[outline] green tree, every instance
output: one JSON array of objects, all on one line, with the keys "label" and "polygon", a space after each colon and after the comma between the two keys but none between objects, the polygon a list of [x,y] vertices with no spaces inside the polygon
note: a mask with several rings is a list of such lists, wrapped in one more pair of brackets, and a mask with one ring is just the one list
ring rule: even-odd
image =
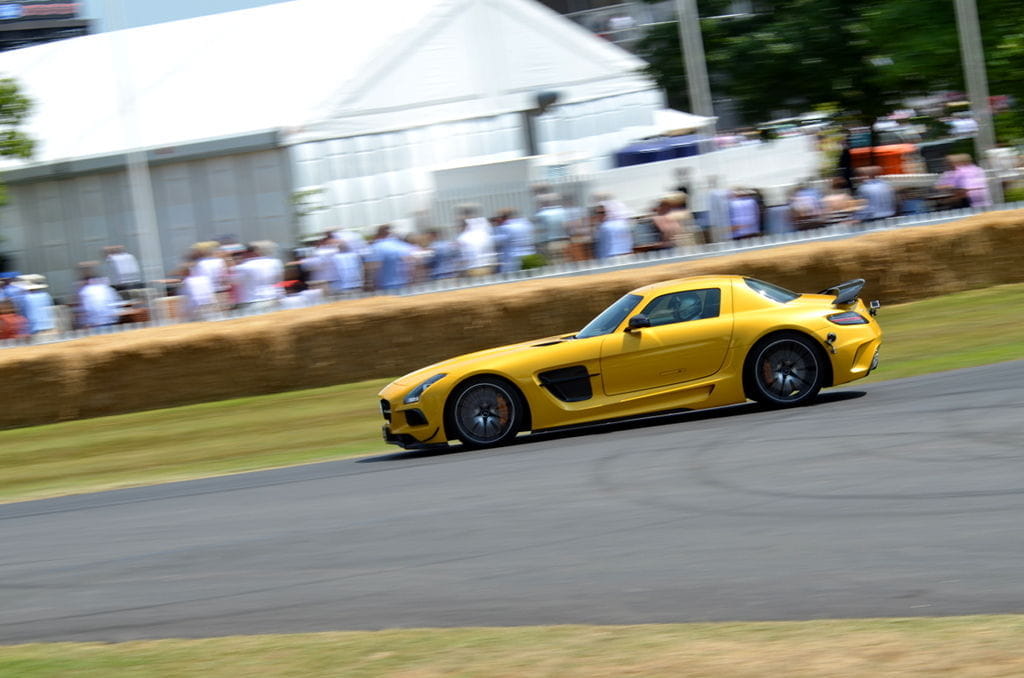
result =
[{"label": "green tree", "polygon": [[689,100],[686,75],[682,60],[677,22],[654,24],[637,44],[636,52],[649,63],[644,72],[650,77],[664,90],[669,107],[679,110],[692,110]]},{"label": "green tree", "polygon": [[[805,110],[821,104],[833,104],[865,121],[887,111],[899,91],[894,84],[887,60],[876,51],[863,12],[872,3],[865,0],[778,0],[759,4],[755,13],[748,15],[704,18],[702,24],[709,71],[718,94],[725,94],[735,100],[744,114],[753,119],[772,117],[789,109]],[[661,64],[674,58],[679,62],[678,39],[674,44],[674,56],[667,53],[673,49],[666,41],[667,31],[674,30],[674,26],[655,27],[641,45],[641,53],[645,56],[661,52],[646,71],[664,86],[678,87],[682,69],[665,71]],[[722,12],[723,2],[705,2],[701,9]]]},{"label": "green tree", "polygon": [[22,93],[17,82],[11,78],[0,78],[0,156],[26,159],[31,157],[36,143],[23,132],[19,128],[26,120],[32,111],[33,105],[32,101]]},{"label": "green tree", "polygon": [[[765,0],[756,3],[753,15],[725,16],[730,0],[705,0],[700,3],[705,47],[715,95],[732,97],[749,120],[762,120],[787,110],[806,110],[827,105],[841,109],[863,124],[888,111],[908,96],[964,88],[953,0]],[[1008,94],[1024,102],[1024,3],[1017,0],[977,0],[992,94]],[[649,60],[647,72],[665,88],[673,105],[686,107],[686,84],[675,23],[655,26],[640,44],[640,54]]]},{"label": "green tree", "polygon": [[[32,156],[35,144],[20,128],[32,111],[32,101],[22,93],[16,81],[10,78],[0,78],[0,157],[7,157],[27,159]],[[7,195],[5,186],[0,182],[0,205],[7,203]],[[6,269],[7,257],[0,250],[0,269]]]}]

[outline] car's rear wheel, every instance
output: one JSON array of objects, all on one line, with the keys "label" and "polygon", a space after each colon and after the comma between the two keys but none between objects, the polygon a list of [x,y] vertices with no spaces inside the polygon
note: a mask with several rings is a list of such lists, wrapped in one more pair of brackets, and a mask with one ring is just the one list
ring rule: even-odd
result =
[{"label": "car's rear wheel", "polygon": [[770,336],[757,343],[749,354],[745,372],[746,395],[754,400],[774,407],[793,406],[807,403],[815,397],[822,387],[824,379],[824,368],[820,351],[810,340],[801,335],[790,333]]},{"label": "car's rear wheel", "polygon": [[514,438],[520,429],[524,416],[524,406],[516,389],[502,379],[487,377],[478,377],[461,384],[449,399],[447,419],[454,435],[467,447],[474,448],[489,447],[504,444]]}]

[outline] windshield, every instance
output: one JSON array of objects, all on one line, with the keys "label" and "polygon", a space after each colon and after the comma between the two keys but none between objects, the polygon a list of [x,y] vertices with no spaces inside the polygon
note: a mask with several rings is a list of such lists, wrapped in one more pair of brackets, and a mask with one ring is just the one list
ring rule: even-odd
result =
[{"label": "windshield", "polygon": [[748,287],[752,289],[762,296],[779,303],[786,303],[801,296],[784,288],[757,279],[745,278],[744,280]]},{"label": "windshield", "polygon": [[641,295],[627,294],[608,307],[577,334],[576,338],[580,339],[604,335],[614,331],[642,299]]}]

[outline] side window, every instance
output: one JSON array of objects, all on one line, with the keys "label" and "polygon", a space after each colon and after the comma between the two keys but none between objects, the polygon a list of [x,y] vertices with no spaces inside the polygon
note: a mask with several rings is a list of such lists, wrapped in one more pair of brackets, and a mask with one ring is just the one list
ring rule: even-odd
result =
[{"label": "side window", "polygon": [[650,320],[652,327],[662,325],[716,317],[720,315],[721,289],[713,288],[672,293],[660,296],[651,301],[641,312]]}]

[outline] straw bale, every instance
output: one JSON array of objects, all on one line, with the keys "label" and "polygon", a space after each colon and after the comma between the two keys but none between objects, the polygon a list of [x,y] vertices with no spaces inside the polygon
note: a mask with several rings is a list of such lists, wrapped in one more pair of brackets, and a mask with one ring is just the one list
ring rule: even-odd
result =
[{"label": "straw bale", "polygon": [[255,395],[294,389],[289,367],[293,352],[279,321],[268,316],[248,320],[205,324],[200,332],[198,326],[179,326],[104,337],[118,341],[95,342],[82,356],[87,365],[87,375],[80,403],[79,416],[88,417],[228,398],[242,394]]},{"label": "straw bale", "polygon": [[0,383],[3,389],[3,406],[0,410],[0,424],[6,427],[53,422],[77,417],[77,406],[81,393],[81,384],[84,373],[79,364],[78,357],[60,346],[48,345],[11,349],[0,353]]},{"label": "straw bale", "polygon": [[409,297],[381,296],[222,322],[194,323],[89,338],[55,345],[16,348],[0,352],[0,378],[9,396],[0,412],[0,427],[21,426],[394,376],[451,356],[496,345],[575,331],[616,298],[638,286],[683,276],[728,273],[758,277],[800,291],[815,291],[850,278],[866,278],[865,296],[890,304],[998,284],[1024,281],[1024,211],[986,213],[949,224],[866,234],[845,240],[802,244],[599,274],[550,279],[529,279],[517,283]]}]

